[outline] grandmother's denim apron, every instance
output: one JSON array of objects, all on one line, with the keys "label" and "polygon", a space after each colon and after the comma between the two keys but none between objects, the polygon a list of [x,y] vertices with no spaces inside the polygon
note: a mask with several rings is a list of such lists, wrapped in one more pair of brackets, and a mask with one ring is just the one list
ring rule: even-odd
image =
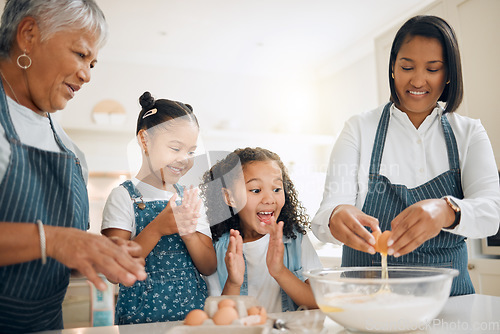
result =
[{"label": "grandmother's denim apron", "polygon": [[[302,273],[302,254],[301,247],[303,235],[300,233],[295,233],[296,239],[283,237],[284,251],[283,262],[286,268],[290,270],[294,275],[302,281],[306,280]],[[227,268],[225,262],[225,257],[229,243],[231,233],[227,232],[216,241],[214,246],[217,257],[217,272],[221,289],[221,292],[223,290],[228,277]],[[298,310],[298,305],[289,297],[283,289],[280,289],[281,293],[282,312]],[[247,266],[245,255],[243,255],[245,264],[244,281],[240,289],[240,295],[248,295],[248,289]],[[266,266],[265,261],[263,266]]]},{"label": "grandmother's denim apron", "polygon": [[[67,149],[57,135],[49,117],[55,139],[63,152],[53,152],[41,150],[21,143],[11,119],[2,85],[0,83],[0,121],[5,131],[5,135],[10,144],[11,153],[10,160],[6,173],[0,185],[0,221],[7,222],[34,223],[38,218],[46,225],[77,228],[81,230],[88,230],[89,212],[88,196],[79,160],[74,153]],[[0,267],[0,332],[30,332],[63,328],[62,304],[70,278],[70,270],[62,264],[51,258],[47,258],[47,263],[42,266],[41,259],[14,265]]]},{"label": "grandmother's denim apron", "polygon": [[[409,189],[405,186],[392,184],[386,177],[379,174],[382,157],[390,116],[390,110],[391,102],[385,106],[378,126],[371,158],[368,192],[362,211],[378,219],[382,231],[390,229],[392,220],[406,208],[417,202],[427,199],[440,198],[446,195],[450,195],[460,199],[464,198],[462,190],[458,148],[453,132],[445,114],[440,117],[447,148],[450,169],[427,182],[415,188]],[[454,268],[460,271],[459,277],[454,278],[451,290],[451,295],[474,294],[474,289],[467,270],[468,255],[464,237],[447,232],[441,231],[437,236],[425,242],[411,253],[395,258],[388,255],[388,265],[428,266]],[[378,253],[374,255],[358,251],[344,245],[343,247],[342,266],[379,266],[381,262],[381,257]]]},{"label": "grandmother's denim apron", "polygon": [[[180,235],[176,234],[163,236],[152,251],[146,258],[145,269],[148,275],[146,281],[138,281],[131,287],[120,285],[120,289],[117,302],[115,318],[115,324],[128,324],[171,321],[183,320],[189,311],[196,309],[203,309],[205,301],[208,295],[206,283],[192,261],[191,257]],[[143,202],[141,194],[131,181],[126,181],[122,184],[127,190],[134,203],[134,207],[137,236],[166,206],[168,201],[160,200],[147,202]],[[183,189],[174,184],[178,193],[182,197]],[[139,208],[141,203],[145,204],[144,210]]]}]

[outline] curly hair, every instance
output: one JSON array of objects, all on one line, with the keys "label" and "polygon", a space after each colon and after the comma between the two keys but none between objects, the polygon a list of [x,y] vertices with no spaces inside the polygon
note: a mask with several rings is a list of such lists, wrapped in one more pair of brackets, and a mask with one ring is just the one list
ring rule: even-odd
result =
[{"label": "curly hair", "polygon": [[306,234],[306,229],[310,227],[310,222],[304,207],[298,199],[298,194],[289,176],[285,166],[277,154],[265,149],[259,147],[253,148],[248,148],[238,149],[231,153],[223,159],[219,161],[209,170],[203,175],[202,181],[200,186],[201,194],[205,204],[207,217],[211,227],[212,236],[215,243],[224,233],[228,232],[232,229],[238,230],[244,238],[238,214],[234,212],[232,207],[228,206],[224,200],[223,192],[223,188],[231,187],[236,179],[244,169],[247,164],[256,161],[276,161],[282,172],[285,200],[284,204],[277,221],[284,221],[283,235],[288,238],[296,238],[295,231],[302,234]]}]

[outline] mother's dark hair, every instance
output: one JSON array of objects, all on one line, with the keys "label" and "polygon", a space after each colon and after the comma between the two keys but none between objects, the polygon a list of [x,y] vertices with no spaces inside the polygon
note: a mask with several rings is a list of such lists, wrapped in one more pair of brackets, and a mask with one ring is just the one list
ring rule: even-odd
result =
[{"label": "mother's dark hair", "polygon": [[420,36],[437,39],[443,47],[444,58],[447,74],[447,83],[438,101],[446,102],[445,112],[452,112],[456,110],[462,102],[463,96],[463,82],[460,56],[458,44],[453,28],[444,20],[436,16],[426,15],[416,16],[408,20],[397,32],[391,48],[389,64],[389,82],[391,94],[391,101],[398,105],[400,102],[396,92],[394,81],[392,77],[393,69],[397,55],[403,43],[408,42],[411,37]]}]

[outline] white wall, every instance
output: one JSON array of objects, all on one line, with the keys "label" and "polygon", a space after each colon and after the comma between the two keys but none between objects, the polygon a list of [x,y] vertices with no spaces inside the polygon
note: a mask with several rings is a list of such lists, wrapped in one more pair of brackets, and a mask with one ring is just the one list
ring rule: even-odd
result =
[{"label": "white wall", "polygon": [[318,79],[318,87],[320,102],[318,113],[323,121],[319,124],[321,132],[333,134],[336,137],[341,131],[346,120],[350,118],[352,115],[371,110],[378,106],[377,95],[375,58],[373,49],[368,54],[364,55],[333,74]]},{"label": "white wall", "polygon": [[[92,80],[113,87],[113,94],[104,96],[97,86],[91,84],[82,89],[64,111],[58,113],[58,119],[71,137],[86,154],[89,170],[93,175],[107,173],[115,177],[124,172],[134,173],[137,169],[140,157],[133,158],[131,164],[127,146],[135,140],[136,118],[140,109],[138,98],[147,89],[156,97],[173,99],[191,104],[199,120],[201,128],[200,143],[202,148],[199,152],[218,150],[231,151],[239,147],[254,146],[265,147],[279,154],[290,170],[303,202],[311,215],[315,213],[321,199],[326,165],[333,142],[333,126],[323,126],[325,117],[330,118],[331,105],[320,106],[322,100],[317,82],[311,77],[256,77],[224,73],[212,73],[180,68],[124,64],[102,61],[95,69]],[[111,98],[120,101],[125,107],[128,117],[125,124],[117,129],[94,124],[88,112],[79,112],[75,110],[91,110],[98,101]],[[89,187],[89,194],[94,200],[94,209],[103,205],[97,202],[105,200],[110,189],[97,186]]]},{"label": "white wall", "polygon": [[[178,100],[192,105],[200,123],[202,151],[222,150],[231,151],[238,147],[261,146],[277,152],[288,167],[299,192],[299,196],[311,216],[316,212],[322,197],[325,173],[331,149],[336,137],[349,117],[357,113],[375,108],[378,104],[373,39],[363,39],[337,58],[330,59],[329,64],[308,75],[273,76],[251,76],[238,74],[205,72],[198,70],[142,64],[122,63],[119,58],[112,61],[103,58],[94,70],[91,83],[81,90],[64,111],[58,112],[57,117],[68,133],[86,154],[89,170],[94,174],[111,173],[110,177],[116,177],[124,172],[129,172],[133,175],[139,161],[135,158],[136,166],[131,166],[126,146],[135,139],[136,118],[140,109],[138,98],[147,89],[156,97]],[[94,124],[88,112],[80,112],[76,110],[90,110],[102,99],[116,99],[124,105],[127,113],[127,120],[121,127],[113,128]],[[97,186],[89,187],[89,193],[98,209],[110,189]],[[99,89],[104,85],[112,88],[112,95]]]},{"label": "white wall", "polygon": [[[210,73],[186,69],[143,65],[137,66],[115,62],[100,62],[95,70],[93,80],[113,87],[113,95],[103,96],[97,87],[91,84],[84,88],[65,110],[58,113],[59,120],[73,139],[86,154],[89,170],[94,173],[122,173],[136,170],[129,163],[127,146],[135,137],[136,116],[139,111],[138,97],[147,89],[156,96],[183,101],[192,105],[201,125],[201,144],[206,151],[221,150],[231,151],[238,147],[261,146],[277,152],[289,168],[300,194],[301,199],[312,216],[316,212],[322,197],[324,174],[334,140],[343,126],[345,120],[356,113],[372,109],[377,106],[374,56],[372,51],[333,73],[298,77],[254,77],[223,73]],[[109,98],[116,99],[124,104],[128,117],[126,123],[118,129],[100,127],[93,123],[88,113],[76,113],[76,107],[90,110],[99,100]],[[105,195],[92,193],[100,189],[88,190],[95,199]],[[239,115],[232,118],[226,115]]]}]

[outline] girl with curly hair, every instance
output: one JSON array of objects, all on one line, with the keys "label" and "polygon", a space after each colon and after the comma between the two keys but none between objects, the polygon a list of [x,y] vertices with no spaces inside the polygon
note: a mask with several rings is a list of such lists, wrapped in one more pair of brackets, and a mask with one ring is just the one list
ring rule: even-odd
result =
[{"label": "girl with curly hair", "polygon": [[306,232],[309,227],[309,221],[304,209],[298,199],[297,192],[289,177],[285,166],[277,154],[262,148],[245,148],[236,150],[214,165],[204,176],[200,188],[206,207],[217,257],[217,272],[207,278],[210,295],[253,295],[268,312],[294,311],[299,305],[311,308],[317,308],[311,288],[301,272],[322,266]]}]

